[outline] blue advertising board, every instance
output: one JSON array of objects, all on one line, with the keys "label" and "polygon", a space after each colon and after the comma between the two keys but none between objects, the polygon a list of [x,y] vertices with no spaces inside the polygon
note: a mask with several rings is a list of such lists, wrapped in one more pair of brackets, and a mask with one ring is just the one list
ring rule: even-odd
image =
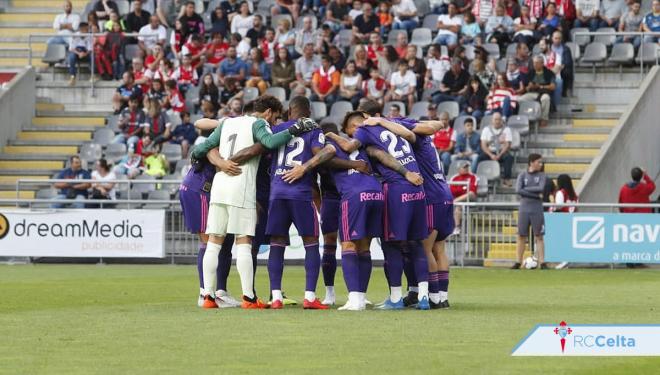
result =
[{"label": "blue advertising board", "polygon": [[545,260],[550,262],[625,263],[660,263],[660,214],[625,214],[621,213],[607,214],[585,213],[545,213]]}]

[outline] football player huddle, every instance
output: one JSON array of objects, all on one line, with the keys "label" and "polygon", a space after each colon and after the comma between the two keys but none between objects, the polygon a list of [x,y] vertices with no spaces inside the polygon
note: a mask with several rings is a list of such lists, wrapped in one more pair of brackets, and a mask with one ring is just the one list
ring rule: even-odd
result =
[{"label": "football player huddle", "polygon": [[[321,127],[312,119],[309,99],[300,96],[292,98],[287,113],[277,98],[265,95],[245,105],[243,116],[218,120],[200,119],[194,126],[213,133],[192,151],[192,167],[180,186],[180,197],[187,229],[199,235],[198,269],[200,285],[199,306],[206,308],[241,307],[247,309],[281,309],[287,304],[296,302],[285,297],[282,290],[285,247],[290,244],[289,229],[293,224],[302,239],[305,251],[304,267],[306,276],[303,308],[324,310],[335,304],[334,287],[337,241],[341,250],[341,265],[349,299],[339,310],[365,310],[369,302],[366,295],[372,270],[370,247],[373,239],[379,239],[384,255],[384,270],[391,296],[374,308],[385,310],[396,310],[410,307],[425,310],[448,307],[449,262],[445,253],[444,242],[454,229],[452,196],[431,137],[441,126],[440,122],[381,117],[379,103],[366,101],[355,111],[347,113],[339,127],[327,122]],[[261,245],[270,245],[267,267],[270,281],[270,301],[266,303],[257,297],[254,285],[258,251]],[[233,248],[242,289],[241,301],[235,300],[226,290]],[[323,302],[316,295],[317,281],[322,270],[326,291]],[[407,280],[408,289],[404,296],[402,285],[403,274]],[[319,248],[319,235],[323,235],[323,256]]]}]

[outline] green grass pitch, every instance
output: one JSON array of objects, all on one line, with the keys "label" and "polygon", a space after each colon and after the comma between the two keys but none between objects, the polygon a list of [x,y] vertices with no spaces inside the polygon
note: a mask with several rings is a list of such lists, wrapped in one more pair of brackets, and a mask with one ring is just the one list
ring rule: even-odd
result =
[{"label": "green grass pitch", "polygon": [[[518,271],[483,269],[452,269],[450,288],[451,310],[381,312],[305,311],[299,306],[277,311],[243,311],[236,309],[205,311],[196,307],[196,269],[192,266],[0,265],[0,373],[5,374],[195,374],[199,373],[232,374],[252,373],[301,374],[424,374],[565,373],[621,374],[659,373],[660,361],[658,357],[580,358],[540,358],[510,357],[511,349],[538,323],[648,323],[660,323],[660,274],[655,270],[604,270]],[[292,266],[285,269],[284,288],[290,297],[301,300],[304,283],[304,269]],[[381,268],[375,268],[368,296],[374,303],[384,299],[387,291]],[[267,298],[267,276],[262,266],[258,274],[258,290]],[[239,295],[238,276],[232,268],[229,289]],[[337,276],[337,288],[342,304],[346,293],[340,270]],[[323,290],[321,279],[318,289],[322,298]]]}]

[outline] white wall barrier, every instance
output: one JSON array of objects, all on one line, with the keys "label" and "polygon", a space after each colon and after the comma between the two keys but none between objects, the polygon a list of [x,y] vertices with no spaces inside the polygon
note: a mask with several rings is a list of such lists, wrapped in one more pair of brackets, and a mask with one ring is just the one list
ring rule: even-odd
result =
[{"label": "white wall barrier", "polygon": [[13,210],[0,210],[0,256],[29,256],[76,257],[115,257],[138,258],[163,258],[165,254],[165,210],[117,210],[113,209],[95,210],[59,210],[37,211]]}]

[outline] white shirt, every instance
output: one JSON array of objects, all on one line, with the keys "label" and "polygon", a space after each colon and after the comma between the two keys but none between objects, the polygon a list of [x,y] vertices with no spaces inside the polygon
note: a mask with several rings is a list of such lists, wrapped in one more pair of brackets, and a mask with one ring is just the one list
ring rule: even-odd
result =
[{"label": "white shirt", "polygon": [[438,59],[432,57],[428,59],[426,65],[427,69],[431,71],[431,76],[432,80],[437,82],[441,82],[445,74],[450,70],[451,66],[450,62],[448,57],[443,56]]},{"label": "white shirt", "polygon": [[[391,7],[391,12],[394,14],[396,23],[403,21],[399,18],[399,14],[404,13],[417,13],[417,8],[412,0],[401,0],[400,3]],[[416,15],[415,17],[409,18],[418,22],[419,19]]]},{"label": "white shirt", "polygon": [[232,19],[231,26],[231,33],[238,33],[244,38],[249,30],[253,28],[253,24],[254,16],[250,15],[251,16],[244,17],[240,14],[236,14]]},{"label": "white shirt", "polygon": [[399,71],[394,72],[391,77],[390,81],[390,85],[394,88],[394,92],[398,95],[405,95],[409,94],[410,87],[416,87],[416,76],[411,70],[407,70],[403,77]]},{"label": "white shirt", "polygon": [[480,140],[488,142],[488,146],[491,152],[498,153],[502,146],[502,142],[512,142],[513,140],[511,129],[507,127],[503,127],[499,129],[495,129],[492,125],[487,127],[482,131]]},{"label": "white shirt", "polygon": [[[116,180],[117,178],[114,172],[110,171],[106,176],[101,176],[96,170],[91,173],[91,177],[93,180],[97,180],[102,182],[105,181],[112,180]],[[108,195],[109,199],[114,200],[116,199],[116,182],[112,189],[108,190]]]},{"label": "white shirt", "polygon": [[[438,17],[438,22],[442,22],[446,26],[455,26],[455,25],[459,26],[459,30],[463,23],[463,17],[460,15],[455,15],[454,17],[450,17],[447,13]],[[443,29],[438,29],[438,35],[452,35],[456,36],[456,33],[449,30]]]},{"label": "white shirt", "polygon": [[[152,29],[151,25],[147,24],[140,29],[139,32],[138,40],[143,42],[147,49],[152,49],[160,41],[165,41],[167,37],[167,31],[163,25],[159,25],[157,29]],[[157,34],[157,37],[153,36],[147,36],[150,34]]]},{"label": "white shirt", "polygon": [[53,27],[57,32],[58,35],[69,35],[73,32],[67,29],[60,30],[60,25],[65,24],[71,24],[72,28],[76,31],[78,30],[80,21],[80,15],[72,13],[67,15],[65,12],[56,16],[53,23]]},{"label": "white shirt", "polygon": [[586,17],[590,17],[594,13],[599,11],[600,4],[600,0],[576,0],[575,7],[576,5],[576,11],[580,9],[582,16]]},{"label": "white shirt", "polygon": [[236,47],[237,54],[239,58],[240,58],[244,61],[248,61],[249,53],[251,48],[250,44],[247,39],[242,39]]},{"label": "white shirt", "polygon": [[352,10],[348,12],[350,13],[348,14],[351,19],[352,20],[354,21],[356,17],[364,13],[363,12],[362,10],[350,9]]}]

